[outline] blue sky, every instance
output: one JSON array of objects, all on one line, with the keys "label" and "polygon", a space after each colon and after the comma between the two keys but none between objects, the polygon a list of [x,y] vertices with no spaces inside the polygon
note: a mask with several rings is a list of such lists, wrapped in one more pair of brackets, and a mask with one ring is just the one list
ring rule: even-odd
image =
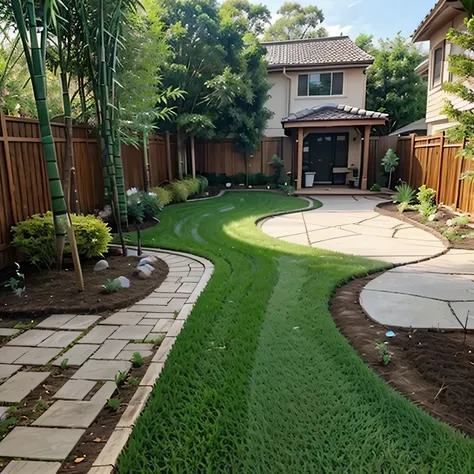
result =
[{"label": "blue sky", "polygon": [[[421,21],[435,4],[436,0],[313,0],[295,0],[304,5],[315,5],[322,9],[326,18],[324,25],[329,31],[331,35],[347,34],[353,39],[361,32],[366,32],[372,34],[377,38],[394,37],[398,31],[407,36],[411,35]],[[253,0],[266,4],[274,14],[285,0]]]}]

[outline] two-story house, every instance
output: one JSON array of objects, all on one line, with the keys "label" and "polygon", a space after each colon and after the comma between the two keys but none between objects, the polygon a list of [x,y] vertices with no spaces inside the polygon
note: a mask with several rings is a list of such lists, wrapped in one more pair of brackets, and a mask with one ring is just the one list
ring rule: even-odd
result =
[{"label": "two-story house", "polygon": [[462,110],[469,110],[473,108],[473,104],[454,96],[449,95],[443,91],[442,86],[444,82],[452,81],[453,77],[448,68],[447,56],[462,52],[458,46],[446,42],[446,36],[450,28],[463,29],[466,12],[460,1],[456,0],[439,0],[418,27],[413,36],[413,42],[429,42],[429,58],[417,68],[417,72],[428,77],[428,93],[426,119],[427,131],[429,135],[444,131],[454,125],[442,112],[447,97],[457,109]]},{"label": "two-story house", "polygon": [[314,184],[346,184],[351,181],[366,190],[370,134],[372,126],[385,124],[387,115],[365,110],[366,94],[366,72],[373,62],[373,57],[362,50],[346,36],[262,43],[267,50],[268,79],[273,86],[269,93],[271,97],[267,106],[274,114],[267,127],[265,136],[284,137],[291,142],[294,151],[292,167],[297,178],[297,188],[304,186],[306,174],[314,177]]}]

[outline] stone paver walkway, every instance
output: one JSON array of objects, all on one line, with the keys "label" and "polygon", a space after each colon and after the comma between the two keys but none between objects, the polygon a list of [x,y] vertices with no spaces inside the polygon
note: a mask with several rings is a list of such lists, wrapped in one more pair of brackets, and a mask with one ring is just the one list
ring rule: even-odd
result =
[{"label": "stone paver walkway", "polygon": [[[170,268],[167,278],[152,294],[137,303],[106,318],[93,315],[59,314],[50,316],[35,327],[16,336],[0,349],[0,378],[4,380],[0,387],[0,413],[5,414],[9,404],[18,403],[48,378],[50,372],[38,369],[48,363],[58,367],[66,358],[68,367],[77,367],[77,371],[53,396],[56,400],[44,413],[29,426],[16,426],[0,443],[0,457],[13,458],[3,472],[13,474],[56,474],[79,440],[96,418],[116,390],[115,377],[119,372],[129,372],[133,353],[138,352],[144,357],[153,356],[151,364],[117,426],[90,470],[89,474],[108,474],[112,472],[117,458],[125,444],[140,413],[144,407],[176,339],[200,294],[207,284],[213,272],[213,265],[205,259],[177,252],[151,251],[146,253],[164,260]],[[156,350],[153,341],[164,336],[163,341]],[[99,388],[92,397],[88,394],[99,384]],[[17,334],[8,332],[5,337]]]},{"label": "stone paver walkway", "polygon": [[401,264],[418,261],[438,254],[444,250],[444,245],[438,238],[423,230],[394,218],[382,215],[374,211],[374,207],[384,200],[376,196],[311,196],[324,204],[320,209],[270,218],[262,224],[262,230],[269,235],[293,243],[315,247],[327,250],[356,255],[397,264]]}]

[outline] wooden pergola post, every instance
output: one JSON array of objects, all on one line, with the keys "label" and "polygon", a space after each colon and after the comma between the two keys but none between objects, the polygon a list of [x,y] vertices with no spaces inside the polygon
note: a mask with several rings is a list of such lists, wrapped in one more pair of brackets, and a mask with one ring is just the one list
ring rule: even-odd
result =
[{"label": "wooden pergola post", "polygon": [[303,130],[302,128],[298,128],[298,136],[297,159],[297,187],[296,185],[297,190],[301,190],[302,188],[302,183],[303,175],[302,171],[303,163],[303,143],[304,139]]},{"label": "wooden pergola post", "polygon": [[363,156],[362,169],[361,190],[367,190],[368,186],[368,175],[369,159],[370,141],[371,125],[366,125],[364,129],[364,133]]}]

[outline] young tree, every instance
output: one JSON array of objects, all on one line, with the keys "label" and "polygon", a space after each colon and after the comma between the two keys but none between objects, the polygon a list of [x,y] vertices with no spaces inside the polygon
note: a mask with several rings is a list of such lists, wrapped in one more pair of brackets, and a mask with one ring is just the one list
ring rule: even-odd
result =
[{"label": "young tree", "polygon": [[[474,0],[463,0],[463,4],[468,12],[468,16],[463,24],[466,26],[459,31],[452,28],[447,35],[447,39],[450,43],[460,46],[463,52],[458,54],[453,54],[448,57],[449,65],[449,70],[456,79],[452,82],[444,82],[443,89],[448,93],[474,105],[474,71],[472,57],[472,52],[474,49]],[[447,131],[447,136],[452,140],[458,143],[466,142],[464,147],[458,155],[474,161],[474,113],[472,109],[464,110],[458,110],[448,98],[447,98],[443,112],[447,114],[448,118],[458,123]],[[468,171],[462,175],[462,179],[468,178],[474,180],[474,171]]]},{"label": "young tree", "polygon": [[381,131],[384,134],[390,133],[399,128],[409,124],[425,116],[426,109],[427,89],[426,81],[415,72],[415,68],[426,58],[419,48],[411,43],[410,39],[404,38],[399,34],[392,40],[380,40],[378,48],[374,46],[369,35],[361,35],[356,39],[356,43],[370,54],[374,55],[375,59],[373,66],[368,69],[367,78],[367,98],[366,105],[367,109],[390,114],[387,128]]},{"label": "young tree", "polygon": [[324,37],[328,36],[327,30],[319,25],[324,21],[324,15],[321,9],[313,5],[304,7],[300,4],[296,2],[285,2],[277,12],[281,17],[265,30],[264,41],[273,41],[312,38]]}]

